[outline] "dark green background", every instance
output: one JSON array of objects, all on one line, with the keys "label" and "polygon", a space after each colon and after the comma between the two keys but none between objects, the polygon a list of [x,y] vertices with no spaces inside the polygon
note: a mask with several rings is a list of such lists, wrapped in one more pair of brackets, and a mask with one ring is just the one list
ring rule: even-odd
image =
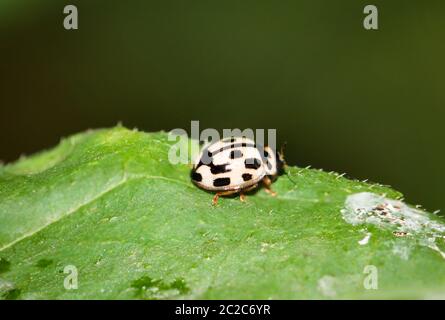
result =
[{"label": "dark green background", "polygon": [[[0,158],[7,162],[58,143],[59,137],[90,128],[112,126],[118,122],[147,131],[189,128],[191,120],[201,120],[201,128],[277,128],[279,142],[288,141],[287,157],[289,163],[344,172],[349,176],[389,184],[405,193],[410,202],[422,204],[431,211],[445,207],[445,200],[442,195],[445,157],[443,125],[445,113],[445,15],[443,1],[258,1],[37,1],[10,0],[0,2],[0,86]],[[79,10],[79,31],[66,31],[63,27],[63,6],[75,3]],[[362,26],[365,4],[375,4],[379,9],[379,31],[366,31]]]}]

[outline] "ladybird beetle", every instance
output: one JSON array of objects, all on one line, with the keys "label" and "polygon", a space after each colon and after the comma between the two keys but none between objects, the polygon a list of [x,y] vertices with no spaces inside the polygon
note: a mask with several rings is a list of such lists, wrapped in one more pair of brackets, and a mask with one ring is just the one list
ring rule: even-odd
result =
[{"label": "ladybird beetle", "polygon": [[256,145],[254,141],[244,137],[228,137],[204,147],[195,163],[191,172],[191,178],[194,184],[201,188],[209,191],[216,192],[212,202],[215,206],[220,196],[230,195],[239,193],[241,202],[245,200],[245,193],[257,188],[262,182],[267,192],[275,197],[276,193],[271,190],[270,186],[277,176],[283,173],[285,164],[282,152],[276,152],[267,146]]}]

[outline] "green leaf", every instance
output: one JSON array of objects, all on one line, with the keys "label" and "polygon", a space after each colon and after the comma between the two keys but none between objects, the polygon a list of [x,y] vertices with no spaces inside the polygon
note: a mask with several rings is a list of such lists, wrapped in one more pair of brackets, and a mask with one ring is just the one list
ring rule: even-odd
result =
[{"label": "green leaf", "polygon": [[[54,149],[0,168],[0,296],[5,299],[160,299],[297,298],[424,298],[443,297],[445,293],[444,221],[440,218],[386,198],[399,199],[401,194],[387,187],[349,180],[335,173],[292,167],[272,185],[278,196],[271,197],[261,189],[247,197],[247,202],[243,203],[236,198],[221,198],[216,208],[211,203],[212,195],[195,187],[189,180],[189,165],[172,165],[167,159],[171,144],[166,133],[145,133],[117,127],[112,129],[86,132],[65,139]],[[75,275],[72,268],[77,271],[77,290],[63,285]],[[365,289],[368,282],[376,281],[378,289]],[[369,269],[375,267],[378,277],[370,279]]]}]

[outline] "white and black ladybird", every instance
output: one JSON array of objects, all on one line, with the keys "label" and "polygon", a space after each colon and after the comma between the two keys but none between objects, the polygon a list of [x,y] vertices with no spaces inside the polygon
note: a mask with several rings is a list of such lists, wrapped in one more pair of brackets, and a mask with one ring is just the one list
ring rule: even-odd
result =
[{"label": "white and black ladybird", "polygon": [[245,193],[254,189],[263,184],[266,191],[272,195],[276,194],[269,188],[276,177],[284,172],[284,161],[282,153],[276,152],[269,147],[265,147],[255,144],[255,142],[245,137],[228,137],[204,147],[193,167],[191,174],[192,181],[200,188],[216,193],[213,199],[213,204],[217,203],[219,196],[225,196],[239,193],[241,202],[245,200]]}]

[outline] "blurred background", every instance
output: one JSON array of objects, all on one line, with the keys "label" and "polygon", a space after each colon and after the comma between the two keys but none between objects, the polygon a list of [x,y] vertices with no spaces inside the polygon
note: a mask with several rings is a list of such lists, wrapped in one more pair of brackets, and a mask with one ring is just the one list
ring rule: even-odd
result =
[{"label": "blurred background", "polygon": [[[350,177],[388,184],[403,192],[410,203],[423,205],[431,211],[445,208],[442,183],[445,179],[444,117],[445,113],[445,6],[443,0],[417,1],[339,1],[296,0],[290,1],[147,1],[1,0],[0,6],[0,160],[12,162],[22,154],[29,154],[56,145],[61,137],[90,128],[113,126],[120,121],[126,126],[148,131],[182,128],[189,130],[191,120],[200,120],[200,128],[277,128],[279,144],[287,141],[286,155],[289,163],[344,172]],[[373,3],[379,10],[379,31],[368,31],[363,28],[363,7]],[[69,4],[75,4],[79,11],[79,30],[68,31],[63,28],[63,7]]]}]

